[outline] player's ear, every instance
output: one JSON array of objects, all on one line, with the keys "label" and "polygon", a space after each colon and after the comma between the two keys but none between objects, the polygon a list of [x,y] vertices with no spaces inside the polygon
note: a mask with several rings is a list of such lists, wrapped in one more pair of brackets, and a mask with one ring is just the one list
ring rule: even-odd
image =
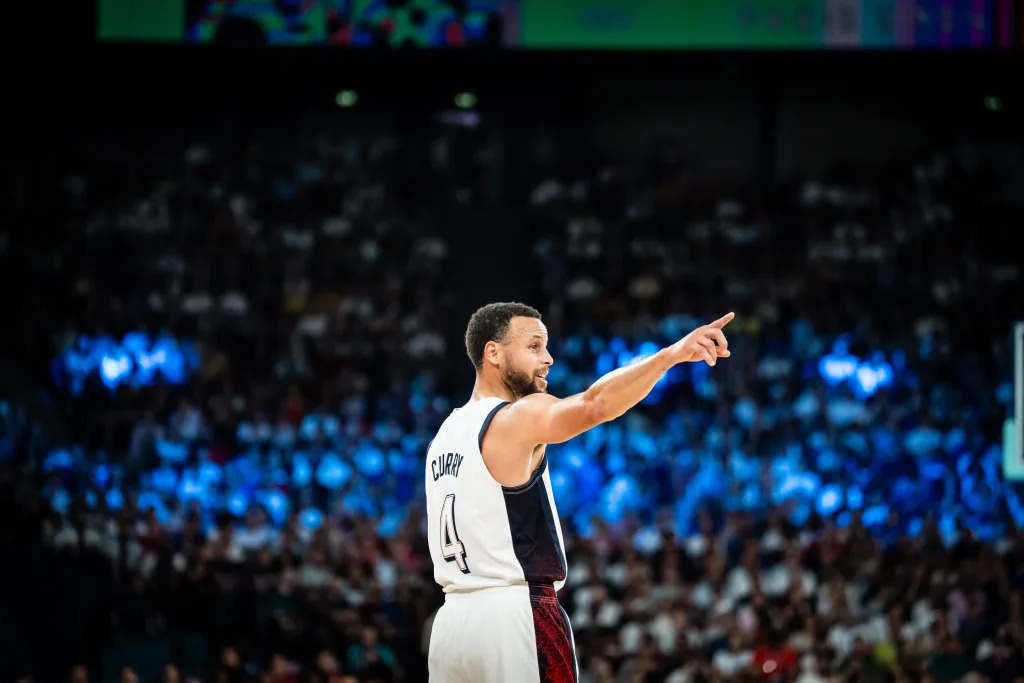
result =
[{"label": "player's ear", "polygon": [[494,366],[498,366],[503,352],[500,344],[494,340],[487,342],[484,348],[483,359],[485,364],[490,364]]}]

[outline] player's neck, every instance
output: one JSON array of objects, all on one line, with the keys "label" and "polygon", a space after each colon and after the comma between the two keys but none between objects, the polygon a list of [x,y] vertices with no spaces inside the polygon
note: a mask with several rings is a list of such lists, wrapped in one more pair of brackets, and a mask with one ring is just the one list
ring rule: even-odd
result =
[{"label": "player's neck", "polygon": [[487,377],[482,373],[477,376],[471,397],[472,401],[495,397],[509,402],[513,402],[517,399],[503,382]]}]

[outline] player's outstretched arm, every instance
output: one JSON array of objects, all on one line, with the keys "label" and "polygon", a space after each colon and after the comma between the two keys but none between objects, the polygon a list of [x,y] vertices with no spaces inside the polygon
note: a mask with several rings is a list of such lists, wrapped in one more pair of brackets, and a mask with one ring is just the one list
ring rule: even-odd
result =
[{"label": "player's outstretched arm", "polygon": [[496,414],[489,429],[499,439],[531,444],[555,444],[564,442],[602,423],[616,419],[645,398],[665,373],[677,363],[703,361],[714,367],[717,359],[729,357],[728,343],[722,330],[735,316],[732,312],[712,323],[698,328],[679,341],[642,360],[620,368],[603,376],[584,392],[562,399],[545,394],[534,394],[518,400]]}]

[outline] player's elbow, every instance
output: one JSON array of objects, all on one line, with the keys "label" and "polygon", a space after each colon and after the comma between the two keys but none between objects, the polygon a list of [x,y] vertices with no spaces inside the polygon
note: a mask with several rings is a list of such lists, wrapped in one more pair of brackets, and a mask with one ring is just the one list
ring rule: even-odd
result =
[{"label": "player's elbow", "polygon": [[615,401],[609,401],[603,387],[592,386],[581,395],[584,406],[584,412],[587,416],[587,420],[594,426],[614,420],[626,412],[629,406],[617,406]]},{"label": "player's elbow", "polygon": [[608,421],[615,419],[615,416],[607,404],[600,395],[589,397],[584,394],[583,403],[583,419],[588,429]]}]

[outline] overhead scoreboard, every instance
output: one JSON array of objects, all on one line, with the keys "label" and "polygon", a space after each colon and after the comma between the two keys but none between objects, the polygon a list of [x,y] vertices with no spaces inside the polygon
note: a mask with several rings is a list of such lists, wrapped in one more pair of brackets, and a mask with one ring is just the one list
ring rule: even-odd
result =
[{"label": "overhead scoreboard", "polygon": [[129,0],[98,0],[97,37],[100,41],[215,43],[242,27],[260,45],[330,45],[340,47],[403,47],[444,48],[480,45],[520,49],[602,50],[687,49],[938,49],[1015,47],[1024,42],[1024,0],[468,0],[458,3],[445,0]]}]

